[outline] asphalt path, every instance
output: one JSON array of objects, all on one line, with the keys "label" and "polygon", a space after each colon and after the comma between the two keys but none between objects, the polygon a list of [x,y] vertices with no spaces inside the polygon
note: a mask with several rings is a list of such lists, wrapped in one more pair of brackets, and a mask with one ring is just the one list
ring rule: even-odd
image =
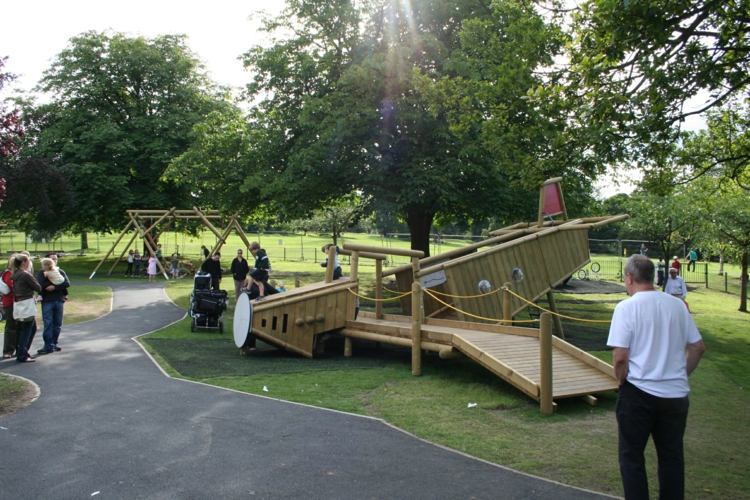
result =
[{"label": "asphalt path", "polygon": [[[355,499],[380,498],[420,498],[563,499],[600,498],[598,494],[515,472],[420,440],[375,419],[305,406],[168,378],[132,338],[179,320],[185,313],[168,300],[161,286],[114,284],[113,312],[100,319],[64,328],[59,342],[64,351],[38,358],[36,363],[1,362],[0,371],[26,377],[39,385],[42,394],[33,404],[14,414],[0,418],[0,499],[84,499],[338,498]],[[34,351],[41,345],[41,331],[35,340]]]}]

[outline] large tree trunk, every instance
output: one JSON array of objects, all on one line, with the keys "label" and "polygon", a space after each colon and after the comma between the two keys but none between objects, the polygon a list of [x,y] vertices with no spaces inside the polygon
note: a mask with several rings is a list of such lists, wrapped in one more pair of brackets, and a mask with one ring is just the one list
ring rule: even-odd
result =
[{"label": "large tree trunk", "polygon": [[406,220],[410,231],[411,249],[423,251],[425,257],[430,256],[430,233],[434,212],[417,209],[412,209],[407,212]]},{"label": "large tree trunk", "polygon": [[748,251],[744,250],[742,254],[741,261],[740,295],[740,304],[739,311],[743,312],[747,312],[747,297],[748,275]]},{"label": "large tree trunk", "polygon": [[89,248],[88,239],[88,235],[86,231],[82,231],[80,234],[81,247],[81,251],[88,250]]}]

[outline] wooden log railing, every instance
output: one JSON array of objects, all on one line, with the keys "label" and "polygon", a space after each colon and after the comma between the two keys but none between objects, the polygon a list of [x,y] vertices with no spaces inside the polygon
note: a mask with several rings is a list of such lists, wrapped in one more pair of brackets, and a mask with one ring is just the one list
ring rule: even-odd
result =
[{"label": "wooden log railing", "polygon": [[[416,250],[393,248],[384,248],[353,243],[345,243],[344,249],[352,252],[351,257],[351,276],[352,280],[358,280],[358,256],[370,256],[367,254],[382,255],[394,255],[410,257],[414,280],[412,284],[412,318],[411,322],[412,352],[412,375],[417,376],[421,375],[421,325],[424,320],[423,297],[421,285],[416,278],[419,272],[420,258],[424,257],[424,252]],[[378,291],[382,282],[382,266],[377,266],[381,259],[376,259],[376,281]],[[345,353],[351,354],[351,338],[345,337]],[[377,317],[382,318],[382,306],[376,312]],[[380,305],[381,301],[377,300],[376,304]]]}]

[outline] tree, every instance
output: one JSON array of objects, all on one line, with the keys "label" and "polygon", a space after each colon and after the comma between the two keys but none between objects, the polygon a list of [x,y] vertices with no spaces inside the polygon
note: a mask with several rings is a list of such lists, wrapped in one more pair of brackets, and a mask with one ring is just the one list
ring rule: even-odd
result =
[{"label": "tree", "polygon": [[368,201],[363,199],[358,193],[352,193],[320,208],[314,210],[311,218],[301,221],[301,225],[305,231],[314,231],[330,234],[334,245],[337,245],[340,238],[346,230],[357,224],[358,220],[367,212]]},{"label": "tree", "polygon": [[723,255],[737,259],[740,263],[741,268],[740,287],[740,311],[747,312],[748,258],[750,251],[750,198],[747,194],[737,183],[730,181],[723,177],[708,173],[689,185],[685,190],[693,205],[698,206],[704,215],[704,222],[701,226],[698,239],[703,247],[719,249]]},{"label": "tree", "polygon": [[[19,143],[24,135],[24,130],[19,115],[18,110],[14,109],[8,110],[4,102],[0,100],[0,168],[7,169],[7,163],[11,157],[17,153]],[[13,74],[2,72],[8,57],[0,57],[0,92],[5,85],[14,79]],[[0,205],[6,197],[6,177],[0,177]]]},{"label": "tree", "polygon": [[[685,119],[729,102],[733,97],[746,95],[750,79],[750,20],[747,1],[719,1],[709,0],[681,1],[661,0],[639,1],[588,0],[583,3],[573,19],[573,40],[571,44],[568,94],[578,112],[575,117],[584,144],[605,162],[626,161],[649,168],[665,164]],[[690,100],[707,96],[700,104],[691,106]]]},{"label": "tree", "polygon": [[[245,56],[246,65],[257,75],[248,87],[249,98],[263,99],[251,115],[251,125],[259,132],[248,174],[266,168],[265,193],[291,215],[308,211],[357,189],[382,204],[392,206],[410,227],[412,247],[429,253],[429,231],[436,213],[470,218],[495,214],[510,217],[532,213],[536,204],[517,187],[535,185],[553,168],[536,168],[535,160],[542,160],[541,147],[552,134],[548,117],[524,103],[525,95],[543,81],[533,73],[540,65],[549,64],[559,41],[550,40],[555,34],[525,2],[458,1],[432,0],[417,3],[390,1],[364,3],[369,8],[357,9],[352,1],[291,1],[285,13],[266,28],[293,34],[268,48],[255,48]],[[468,100],[474,123],[463,128],[461,105]],[[496,53],[476,53],[484,36],[490,37]],[[474,85],[471,96],[461,92],[462,85]],[[485,57],[495,57],[493,65],[479,63]],[[489,126],[481,123],[489,113],[493,119]],[[450,106],[439,104],[449,96]],[[474,130],[480,134],[480,140],[473,140]]]},{"label": "tree", "polygon": [[39,89],[52,95],[52,103],[29,109],[27,114],[34,127],[34,140],[25,153],[27,157],[49,157],[69,182],[75,207],[68,222],[72,229],[106,231],[122,226],[124,211],[129,208],[164,208],[194,203],[190,187],[162,179],[162,175],[170,160],[185,151],[190,144],[192,127],[212,111],[224,107],[224,101],[212,87],[195,56],[186,48],[183,36],[162,36],[152,39],[88,32],[71,39],[68,47],[59,54],[40,82]]},{"label": "tree", "polygon": [[249,167],[253,153],[253,144],[258,141],[257,132],[249,126],[239,109],[228,106],[223,109],[214,111],[208,114],[203,121],[195,124],[191,133],[194,139],[189,148],[170,162],[162,177],[165,182],[171,182],[181,186],[189,186],[193,198],[204,206],[231,211],[257,212],[262,200],[262,171],[253,172]]},{"label": "tree", "polygon": [[727,179],[734,182],[746,192],[750,192],[750,103],[730,102],[725,106],[709,111],[707,115],[707,128],[698,132],[685,134],[682,147],[675,153],[684,171],[677,173],[680,177],[691,181],[707,174],[714,178]]},{"label": "tree", "polygon": [[696,234],[700,229],[696,222],[701,220],[701,215],[697,212],[698,208],[689,197],[679,192],[674,192],[667,195],[654,194],[645,191],[641,191],[633,194],[625,204],[630,217],[623,227],[623,236],[652,241],[658,246],[661,256],[665,263],[669,262],[670,258],[674,253],[692,234]]},{"label": "tree", "polygon": [[10,162],[4,173],[10,187],[7,199],[3,208],[6,214],[10,214],[17,228],[50,239],[65,225],[73,209],[73,195],[69,180],[48,159],[20,157]]}]

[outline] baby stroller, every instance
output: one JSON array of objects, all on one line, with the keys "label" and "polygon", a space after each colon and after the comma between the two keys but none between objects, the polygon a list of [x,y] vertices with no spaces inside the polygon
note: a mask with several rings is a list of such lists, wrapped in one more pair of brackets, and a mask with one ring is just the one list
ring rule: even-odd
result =
[{"label": "baby stroller", "polygon": [[191,332],[195,332],[197,328],[209,329],[217,329],[223,333],[223,314],[227,307],[227,292],[223,290],[211,290],[211,277],[209,274],[200,272],[195,275],[193,290],[190,296],[190,308],[189,312],[192,319],[191,324]]}]

